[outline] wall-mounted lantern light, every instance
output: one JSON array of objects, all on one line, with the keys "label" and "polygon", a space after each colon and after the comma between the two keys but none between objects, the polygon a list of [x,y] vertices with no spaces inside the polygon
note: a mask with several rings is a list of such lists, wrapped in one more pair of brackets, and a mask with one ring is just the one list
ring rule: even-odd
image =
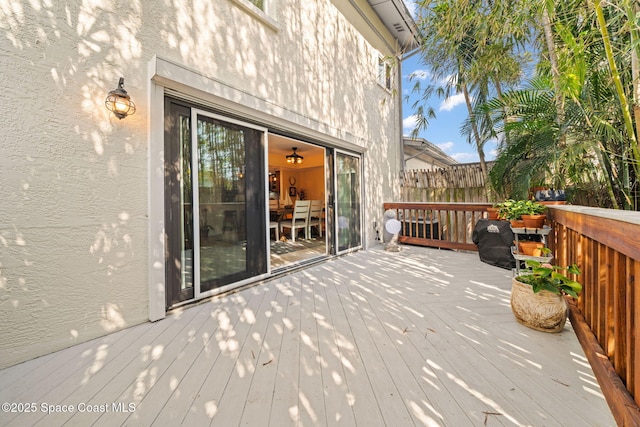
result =
[{"label": "wall-mounted lantern light", "polygon": [[297,147],[292,147],[293,152],[285,157],[288,163],[293,164],[301,164],[303,160],[303,156],[300,155],[296,153]]},{"label": "wall-mounted lantern light", "polygon": [[123,86],[124,84],[124,78],[120,77],[117,88],[109,92],[105,100],[105,105],[108,110],[114,113],[115,116],[121,119],[134,114],[136,110],[136,106],[127,93]]}]

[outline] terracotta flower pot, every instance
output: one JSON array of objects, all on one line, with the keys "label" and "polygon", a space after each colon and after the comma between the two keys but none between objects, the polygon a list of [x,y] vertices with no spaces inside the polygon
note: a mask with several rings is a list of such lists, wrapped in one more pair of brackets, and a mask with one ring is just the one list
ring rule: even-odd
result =
[{"label": "terracotta flower pot", "polygon": [[538,257],[542,256],[542,249],[544,248],[544,244],[540,242],[524,241],[519,241],[518,244],[519,245],[518,249],[519,253],[523,255],[534,256]]},{"label": "terracotta flower pot", "polygon": [[546,219],[546,215],[542,214],[538,214],[540,215],[522,215],[522,219],[524,222],[524,227],[527,228],[543,228],[544,224],[544,222]]},{"label": "terracotta flower pot", "polygon": [[510,220],[511,226],[513,228],[524,228],[524,221],[522,220]]},{"label": "terracotta flower pot", "polygon": [[488,213],[488,219],[492,220],[496,220],[499,219],[499,213],[498,208],[493,207],[489,207],[486,209]]},{"label": "terracotta flower pot", "polygon": [[534,293],[531,286],[518,281],[516,277],[512,279],[511,304],[511,309],[518,322],[528,327],[539,331],[555,333],[561,331],[564,327],[567,317],[568,305],[563,295],[543,290],[537,293]]}]

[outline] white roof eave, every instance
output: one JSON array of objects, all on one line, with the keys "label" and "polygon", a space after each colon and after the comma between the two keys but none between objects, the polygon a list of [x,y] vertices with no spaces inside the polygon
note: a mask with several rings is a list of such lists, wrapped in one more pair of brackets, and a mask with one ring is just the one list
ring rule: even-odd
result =
[{"label": "white roof eave", "polygon": [[405,52],[417,48],[419,44],[418,39],[419,31],[411,15],[404,4],[403,0],[367,0],[369,4],[376,13],[390,33],[398,40],[400,45]]}]

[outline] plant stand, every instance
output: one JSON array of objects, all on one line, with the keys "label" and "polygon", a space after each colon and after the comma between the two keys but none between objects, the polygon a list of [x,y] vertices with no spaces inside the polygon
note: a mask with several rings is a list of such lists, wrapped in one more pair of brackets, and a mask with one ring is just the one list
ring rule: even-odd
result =
[{"label": "plant stand", "polygon": [[521,274],[521,266],[522,262],[529,260],[537,261],[543,263],[549,263],[554,258],[551,256],[541,256],[539,257],[520,254],[518,250],[519,244],[519,235],[540,235],[543,244],[546,246],[546,236],[550,233],[551,229],[548,225],[541,228],[527,228],[511,227],[515,238],[515,246],[512,246],[511,250],[516,262],[516,266],[513,272],[515,277]]}]

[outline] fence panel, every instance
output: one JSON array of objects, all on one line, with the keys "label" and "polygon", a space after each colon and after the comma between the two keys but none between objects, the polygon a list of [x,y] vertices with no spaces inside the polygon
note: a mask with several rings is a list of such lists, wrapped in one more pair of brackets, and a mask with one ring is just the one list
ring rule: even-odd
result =
[{"label": "fence panel", "polygon": [[483,175],[479,163],[458,165],[432,170],[405,170],[402,179],[402,200],[409,202],[452,202],[485,203],[489,201]]}]

